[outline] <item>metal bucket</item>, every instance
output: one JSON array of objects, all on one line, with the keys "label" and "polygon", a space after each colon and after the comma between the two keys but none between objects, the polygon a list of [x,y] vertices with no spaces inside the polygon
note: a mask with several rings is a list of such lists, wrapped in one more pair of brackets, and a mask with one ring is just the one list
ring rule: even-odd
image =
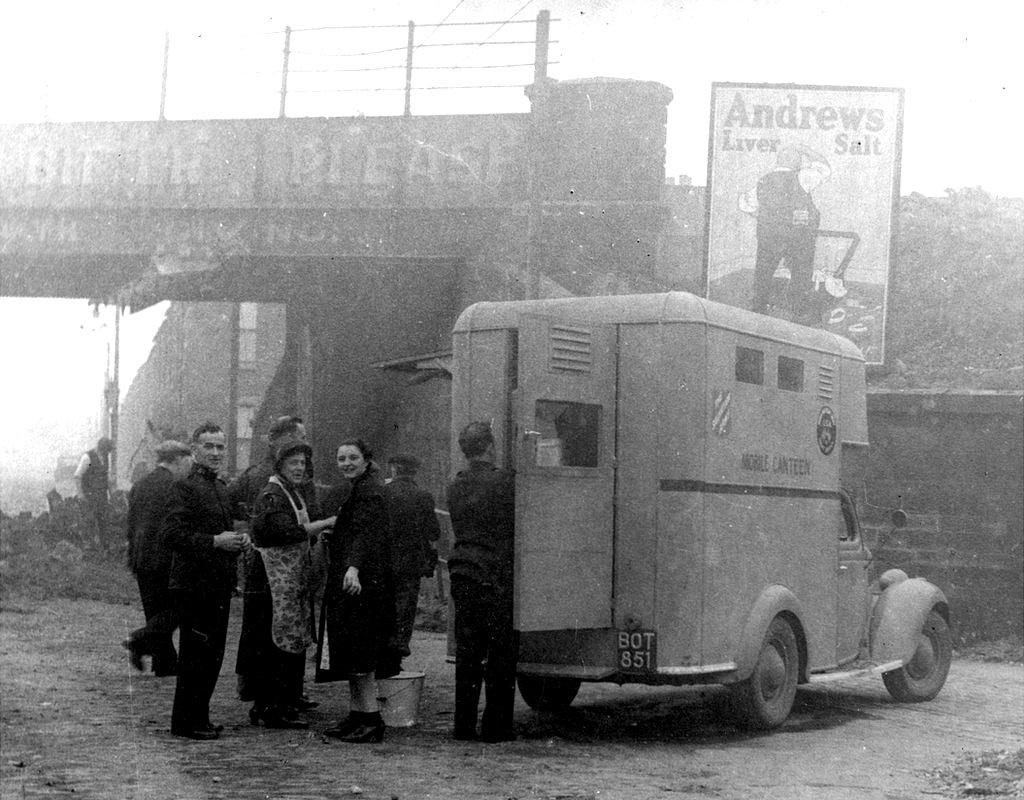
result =
[{"label": "metal bucket", "polygon": [[420,701],[426,673],[420,672],[403,672],[395,676],[378,681],[378,700],[383,721],[388,727],[408,727],[416,724]]}]

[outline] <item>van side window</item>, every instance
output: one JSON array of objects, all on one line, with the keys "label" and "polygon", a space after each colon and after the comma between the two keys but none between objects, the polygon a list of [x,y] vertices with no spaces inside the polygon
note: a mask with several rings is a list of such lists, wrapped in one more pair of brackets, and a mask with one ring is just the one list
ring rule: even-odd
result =
[{"label": "van side window", "polygon": [[804,383],[804,361],[800,359],[796,359],[783,356],[779,356],[778,361],[778,373],[777,377],[779,389],[797,392],[803,391]]},{"label": "van side window", "polygon": [[539,434],[536,453],[536,465],[543,467],[599,467],[599,450],[601,405],[545,400],[537,400],[535,411],[536,430]]},{"label": "van side window", "polygon": [[751,384],[762,385],[764,377],[764,353],[759,350],[740,346],[736,346],[735,376],[737,381]]}]

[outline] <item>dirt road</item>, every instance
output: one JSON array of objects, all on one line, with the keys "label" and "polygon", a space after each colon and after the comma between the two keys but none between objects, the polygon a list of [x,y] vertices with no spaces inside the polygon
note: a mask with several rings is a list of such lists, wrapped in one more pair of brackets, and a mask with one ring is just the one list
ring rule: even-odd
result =
[{"label": "dirt road", "polygon": [[[418,726],[390,730],[384,745],[344,746],[318,733],[347,710],[344,683],[308,687],[321,706],[310,714],[311,731],[275,731],[249,726],[245,706],[234,699],[233,652],[229,652],[214,701],[213,717],[227,726],[220,740],[204,744],[171,737],[168,730],[173,681],[133,671],[118,643],[143,620],[135,607],[65,600],[34,605],[8,603],[0,614],[2,708],[0,712],[0,794],[4,798],[65,797],[152,799],[259,798],[294,800],[309,798],[455,798],[637,800],[680,797],[859,800],[943,797],[929,774],[961,754],[1024,746],[1024,667],[955,660],[946,688],[931,704],[895,705],[877,678],[800,690],[792,717],[781,729],[767,735],[746,735],[731,725],[721,689],[641,689],[586,685],[567,713],[542,715],[517,705],[518,742],[498,746],[450,740],[453,668],[445,663],[443,635],[416,633],[413,661],[428,674]],[[236,643],[239,608],[235,607],[229,645]]]}]

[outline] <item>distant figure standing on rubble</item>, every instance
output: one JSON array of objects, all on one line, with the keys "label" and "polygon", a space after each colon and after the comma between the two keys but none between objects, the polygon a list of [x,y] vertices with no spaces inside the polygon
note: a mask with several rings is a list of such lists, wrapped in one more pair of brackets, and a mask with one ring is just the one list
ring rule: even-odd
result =
[{"label": "distant figure standing on rubble", "polygon": [[413,631],[420,589],[421,579],[433,575],[437,561],[436,543],[440,534],[433,496],[418,486],[415,477],[421,462],[411,455],[396,455],[388,459],[389,480],[384,487],[385,504],[388,512],[396,609],[395,629],[391,645],[396,654],[402,658],[411,654],[409,645]]},{"label": "distant figure standing on rubble", "polygon": [[79,495],[85,502],[87,520],[95,544],[99,546],[107,543],[107,519],[110,484],[109,477],[109,457],[114,448],[114,443],[109,437],[101,437],[98,441],[96,447],[83,455],[74,475]]}]

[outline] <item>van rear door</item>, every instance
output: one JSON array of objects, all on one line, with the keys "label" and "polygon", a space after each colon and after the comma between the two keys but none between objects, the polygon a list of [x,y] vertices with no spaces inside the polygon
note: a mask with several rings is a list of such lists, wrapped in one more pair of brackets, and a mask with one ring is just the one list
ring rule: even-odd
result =
[{"label": "van rear door", "polygon": [[616,326],[569,322],[525,315],[520,319],[518,335],[517,384],[513,398],[516,452],[515,627],[521,631],[536,631],[611,627],[612,620],[615,426]]}]

